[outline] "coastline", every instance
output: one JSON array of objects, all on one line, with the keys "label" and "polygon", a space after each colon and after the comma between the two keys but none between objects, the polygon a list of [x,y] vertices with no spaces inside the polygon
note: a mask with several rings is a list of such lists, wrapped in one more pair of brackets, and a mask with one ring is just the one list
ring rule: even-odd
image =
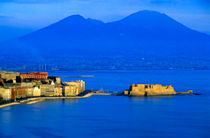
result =
[{"label": "coastline", "polygon": [[[1,108],[7,107],[20,104],[35,104],[39,102],[41,102],[47,100],[65,99],[78,99],[89,98],[94,95],[99,96],[109,96],[113,95],[118,96],[126,96],[128,95],[118,94],[110,93],[106,93],[95,91],[97,92],[90,92],[85,94],[81,96],[54,96],[38,97],[33,97],[22,100],[16,101],[13,102],[0,105],[0,109]],[[152,95],[149,97],[154,97],[167,96],[184,95],[186,95],[195,94],[190,91],[186,92],[176,92],[176,94],[170,94],[156,95]],[[144,96],[136,96],[132,95],[134,96],[129,96],[132,97],[146,97]],[[196,94],[194,95],[198,95],[200,94]]]},{"label": "coastline", "polygon": [[[82,96],[70,96],[64,97],[66,96],[53,97],[47,96],[49,97],[35,97],[29,98],[22,100],[13,102],[0,105],[0,108],[3,108],[15,105],[24,104],[35,104],[39,102],[41,102],[47,100],[65,99],[78,99],[89,98],[94,95],[97,96],[109,96],[113,95],[118,96],[124,96],[126,95],[119,94],[107,93],[103,93],[91,92],[89,93],[88,93]],[[172,95],[154,95],[149,97],[155,97],[168,96],[183,95],[187,95],[192,94],[194,93],[184,92],[177,92],[176,94]],[[146,97],[144,96],[129,96],[132,97]]]},{"label": "coastline", "polygon": [[0,108],[8,107],[11,106],[21,104],[18,102],[13,102],[9,103],[0,105]]},{"label": "coastline", "polygon": [[93,93],[88,93],[83,96],[78,96],[64,97],[65,96],[59,97],[37,97],[29,98],[22,100],[14,102],[4,104],[0,105],[0,109],[1,108],[7,107],[20,104],[33,104],[47,100],[60,99],[77,99],[88,98],[92,96],[92,95],[96,95]]}]

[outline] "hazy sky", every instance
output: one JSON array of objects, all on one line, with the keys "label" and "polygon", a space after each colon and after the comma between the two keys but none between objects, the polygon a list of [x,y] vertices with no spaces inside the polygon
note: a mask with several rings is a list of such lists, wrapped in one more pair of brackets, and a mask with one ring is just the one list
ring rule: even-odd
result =
[{"label": "hazy sky", "polygon": [[210,33],[210,0],[0,0],[0,41],[3,40],[22,35],[33,30],[35,30],[48,25],[73,14],[80,14],[86,17],[98,19],[102,20],[106,22],[117,20],[122,18],[132,13],[142,10],[154,10],[165,13],[171,17],[193,29],[203,32]]}]

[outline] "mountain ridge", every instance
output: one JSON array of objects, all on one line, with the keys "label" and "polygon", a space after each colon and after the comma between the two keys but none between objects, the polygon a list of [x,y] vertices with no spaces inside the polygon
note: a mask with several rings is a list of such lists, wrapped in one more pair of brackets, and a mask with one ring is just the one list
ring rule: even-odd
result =
[{"label": "mountain ridge", "polygon": [[40,59],[45,61],[51,58],[60,58],[65,55],[65,57],[76,56],[85,57],[100,56],[109,56],[113,57],[117,56],[148,57],[153,57],[158,59],[162,57],[166,58],[175,57],[179,59],[183,57],[192,58],[209,58],[210,48],[210,36],[191,29],[173,19],[165,14],[159,12],[144,10],[130,15],[120,20],[106,23],[99,20],[84,17],[80,15],[72,15],[46,27],[19,38],[7,44],[5,44],[8,48],[5,53],[20,55],[22,56],[28,54],[27,58],[32,58],[39,54]]}]

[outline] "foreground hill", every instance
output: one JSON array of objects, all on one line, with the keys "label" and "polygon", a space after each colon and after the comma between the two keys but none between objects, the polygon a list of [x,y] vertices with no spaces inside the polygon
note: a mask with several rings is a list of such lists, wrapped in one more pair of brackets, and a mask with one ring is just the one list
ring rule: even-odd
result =
[{"label": "foreground hill", "polygon": [[34,58],[41,60],[45,60],[51,58],[59,58],[77,56],[82,57],[107,56],[116,57],[120,56],[127,57],[136,57],[140,58],[151,57],[159,59],[162,58],[168,58],[172,57],[176,59],[183,58],[203,58],[205,59],[209,57],[210,49],[210,36],[193,30],[183,25],[164,14],[153,11],[140,11],[129,16],[121,20],[113,22],[105,23],[101,21],[90,19],[86,19],[79,15],[70,16],[60,21],[49,26],[17,39],[4,45],[8,46],[4,48],[5,53],[11,53],[24,59],[24,56],[27,56],[27,59]]}]

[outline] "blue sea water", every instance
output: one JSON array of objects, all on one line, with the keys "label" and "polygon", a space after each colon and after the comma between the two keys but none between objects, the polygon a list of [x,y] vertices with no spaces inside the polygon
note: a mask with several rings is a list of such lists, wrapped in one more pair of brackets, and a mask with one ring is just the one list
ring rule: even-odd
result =
[{"label": "blue sea water", "polygon": [[49,100],[31,105],[25,105],[23,104],[0,109],[0,137],[25,137],[29,138],[38,137],[80,137],[153,137],[167,137],[171,138],[176,137],[183,137],[190,138],[195,137],[202,138],[206,138],[210,137],[210,71],[163,71],[109,71],[74,73],[55,73],[50,75],[66,76],[93,75],[96,77],[90,78],[64,78],[63,81],[82,79],[86,81],[86,89],[100,89],[117,91],[121,91],[128,88],[131,83],[142,83],[155,84],[157,83],[165,85],[171,84],[175,87],[176,91],[185,91],[192,88],[197,93],[201,93],[201,95],[171,96],[163,97],[139,97],[111,96],[92,96],[91,98],[70,100]]}]

